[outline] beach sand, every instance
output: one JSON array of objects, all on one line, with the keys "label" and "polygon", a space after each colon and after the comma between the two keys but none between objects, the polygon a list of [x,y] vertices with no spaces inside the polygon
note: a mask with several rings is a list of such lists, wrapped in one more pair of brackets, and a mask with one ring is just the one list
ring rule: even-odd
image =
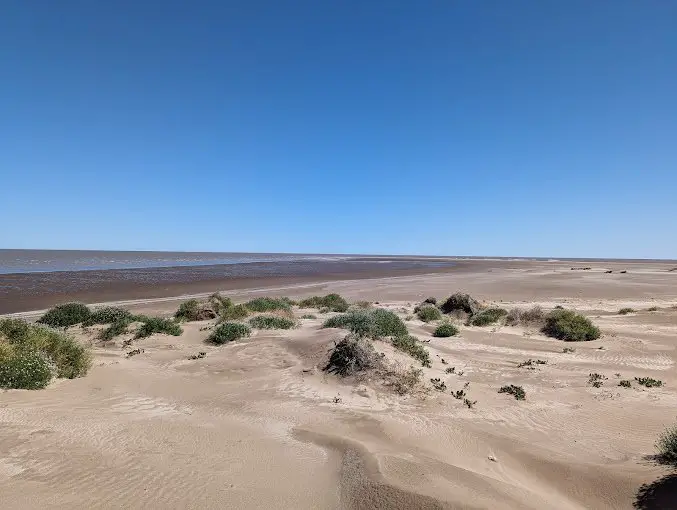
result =
[{"label": "beach sand", "polygon": [[[320,328],[326,314],[301,321],[301,327],[288,331],[255,331],[251,337],[220,348],[204,344],[211,321],[186,323],[182,337],[159,335],[133,342],[143,353],[127,359],[129,347],[97,345],[94,330],[71,329],[83,342],[91,342],[96,361],[86,378],[54,381],[45,391],[0,391],[0,507],[11,509],[56,508],[123,508],[560,509],[677,509],[677,482],[669,469],[653,462],[654,442],[661,431],[677,422],[677,271],[668,271],[675,265],[658,262],[568,262],[486,261],[439,274],[323,282],[278,283],[275,287],[225,292],[237,301],[264,295],[306,296],[337,291],[351,301],[370,300],[407,317],[425,296],[444,297],[459,291],[504,308],[561,305],[585,313],[602,329],[603,337],[591,342],[565,343],[523,327],[462,327],[458,338],[432,338],[433,325],[407,320],[409,331],[425,342],[434,364],[424,369],[423,382],[439,377],[446,382],[448,391],[399,396],[375,380],[345,381],[319,370],[330,348],[346,331]],[[122,303],[135,311],[170,315],[182,299],[168,297]],[[619,387],[618,380],[647,376],[663,380],[661,388]],[[385,342],[374,341],[377,350],[406,365],[417,363]],[[527,398],[521,402],[496,390],[507,383],[524,386]],[[478,402],[471,410],[449,393],[466,385],[469,398]],[[609,377],[600,389],[587,385],[590,372]],[[534,370],[516,367],[529,358],[548,361]],[[621,307],[633,307],[638,312],[618,316]],[[188,360],[200,350],[208,353],[204,359]],[[587,271],[571,271],[571,265],[592,267]]]}]

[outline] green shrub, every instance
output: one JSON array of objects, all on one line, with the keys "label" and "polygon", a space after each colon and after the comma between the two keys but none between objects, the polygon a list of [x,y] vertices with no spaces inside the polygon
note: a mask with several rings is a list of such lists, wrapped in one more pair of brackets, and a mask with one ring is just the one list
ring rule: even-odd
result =
[{"label": "green shrub", "polygon": [[423,304],[429,304],[436,305],[437,303],[437,298],[433,297],[427,297],[423,302]]},{"label": "green shrub", "polygon": [[131,320],[126,319],[122,319],[112,323],[106,328],[100,331],[98,335],[98,339],[102,341],[111,341],[115,337],[126,333]]},{"label": "green shrub", "polygon": [[409,335],[403,335],[401,336],[393,337],[392,342],[393,346],[399,350],[405,352],[414,358],[419,360],[424,367],[431,367],[431,362],[429,353],[418,341],[416,337]]},{"label": "green shrub", "polygon": [[261,315],[251,318],[249,321],[250,326],[259,329],[289,329],[293,328],[297,325],[293,320],[283,317],[271,315],[272,316]]},{"label": "green shrub", "polygon": [[624,307],[626,308],[621,308],[618,312],[619,315],[626,315],[630,313],[634,313],[635,311],[634,309],[629,307]]},{"label": "green shrub", "polygon": [[210,300],[203,302],[196,299],[191,299],[180,304],[179,309],[175,312],[174,317],[180,321],[202,321],[216,318],[219,310],[223,309],[220,302],[214,303]]},{"label": "green shrub", "polygon": [[281,298],[262,297],[253,299],[245,303],[246,308],[255,312],[267,312],[277,310],[289,310],[291,307],[291,300],[288,298]]},{"label": "green shrub", "polygon": [[345,377],[359,373],[378,366],[379,362],[379,357],[370,341],[362,337],[353,335],[347,335],[344,339],[336,343],[330,355],[328,362],[323,370],[332,373]]},{"label": "green shrub", "polygon": [[393,312],[379,308],[374,309],[354,311],[332,317],[325,321],[323,328],[338,328],[347,329],[356,334],[362,336],[369,336],[374,338],[390,336],[399,336],[407,334],[406,324]]},{"label": "green shrub", "polygon": [[433,336],[438,337],[449,337],[457,335],[459,331],[454,325],[449,323],[445,323],[438,326],[434,331]]},{"label": "green shrub", "polygon": [[481,311],[476,314],[472,315],[469,321],[470,324],[476,326],[484,326],[495,323],[500,319],[508,314],[507,310],[500,308],[489,308]]},{"label": "green shrub", "polygon": [[124,320],[131,322],[133,315],[128,310],[117,307],[108,306],[106,307],[102,307],[94,310],[83,324],[87,326],[97,324],[112,324],[112,323]]},{"label": "green shrub", "polygon": [[332,311],[339,312],[345,312],[349,309],[349,304],[343,297],[338,294],[333,293],[325,296],[314,296],[304,299],[299,302],[299,306],[302,308],[327,308]]},{"label": "green shrub", "polygon": [[[86,374],[91,365],[91,355],[89,351],[69,336],[59,331],[42,326],[29,324],[18,319],[0,320],[0,331],[6,340],[0,344],[9,344],[10,347],[3,348],[3,358],[4,362],[24,355],[35,354],[42,356],[47,363],[54,367],[55,375],[60,378],[73,378],[82,376]],[[26,361],[20,361],[18,366],[23,366],[30,361],[29,366],[36,366],[39,374],[39,363],[29,356]]]},{"label": "green shrub", "polygon": [[30,390],[41,389],[47,386],[51,380],[52,374],[49,363],[45,358],[45,356],[37,352],[29,351],[25,352],[19,352],[6,359],[0,359],[0,388],[7,389],[26,389]]},{"label": "green shrub", "polygon": [[677,465],[677,426],[674,426],[665,430],[659,437],[657,441],[656,446],[660,460],[664,462]]},{"label": "green shrub", "polygon": [[516,400],[525,400],[526,394],[522,386],[511,385],[502,386],[498,391],[500,393],[507,393],[513,395]]},{"label": "green shrub", "polygon": [[67,304],[58,305],[47,311],[37,322],[52,327],[66,327],[85,322],[89,319],[91,312],[85,304],[79,303],[65,303]]},{"label": "green shrub", "polygon": [[424,305],[417,311],[417,315],[420,320],[424,322],[429,322],[442,319],[442,315],[439,309],[433,305]]},{"label": "green shrub", "polygon": [[145,338],[157,333],[162,333],[175,336],[180,336],[183,331],[179,324],[172,320],[155,317],[144,317],[144,320],[141,325],[136,331],[135,338]]},{"label": "green shrub", "polygon": [[631,386],[631,381],[629,380],[622,380],[619,382],[619,386],[627,388],[630,388]]},{"label": "green shrub", "polygon": [[567,341],[588,341],[598,339],[601,335],[600,330],[595,326],[591,322],[588,318],[571,310],[557,309],[549,313],[546,317],[544,326],[542,330],[544,334],[551,337]]},{"label": "green shrub", "polygon": [[207,341],[217,345],[221,345],[241,338],[250,336],[251,330],[247,325],[235,322],[226,322],[219,325],[211,334]]}]

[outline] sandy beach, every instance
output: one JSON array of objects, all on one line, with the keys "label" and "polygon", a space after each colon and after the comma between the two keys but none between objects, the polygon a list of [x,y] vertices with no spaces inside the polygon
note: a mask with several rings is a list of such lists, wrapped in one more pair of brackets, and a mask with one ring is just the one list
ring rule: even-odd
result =
[{"label": "sandy beach", "polygon": [[[204,344],[215,321],[186,322],[181,337],[156,334],[123,347],[127,335],[105,345],[96,340],[96,327],[68,330],[94,352],[94,365],[84,378],[55,380],[45,389],[0,391],[0,507],[9,509],[172,508],[397,509],[664,509],[677,508],[677,483],[671,470],[653,461],[655,438],[677,419],[677,272],[669,262],[570,262],[484,260],[463,263],[439,273],[398,275],[266,280],[237,288],[212,281],[182,288],[185,295],[221,291],[237,303],[259,296],[305,297],[337,292],[351,302],[367,300],[397,313],[430,353],[432,367],[423,369],[421,391],[401,396],[374,379],[343,379],[321,370],[334,343],[345,336],[346,331],[320,327],[330,313],[294,308],[301,327],[289,330],[255,330],[251,337],[220,346]],[[540,306],[547,311],[558,305],[584,313],[603,331],[600,340],[567,344],[526,326],[460,326],[458,337],[433,338],[434,326],[412,316],[414,306],[428,296],[444,297],[466,291],[484,304],[506,308]],[[119,304],[137,313],[170,316],[187,296],[176,297],[166,292],[154,296],[113,294]],[[375,349],[404,367],[416,362],[385,341],[374,340]],[[660,388],[620,387],[618,381],[650,376],[664,382]],[[527,395],[523,402],[498,392],[498,387],[521,384]],[[463,387],[475,405],[470,409],[450,393]],[[607,377],[600,388],[588,384],[591,372]],[[547,362],[532,369],[517,365],[531,358]],[[429,381],[438,378],[445,382],[447,391],[434,391]],[[33,321],[42,312],[25,310],[20,315]],[[125,356],[132,347],[144,351],[134,357]],[[626,315],[616,313],[625,306],[636,310]],[[207,353],[203,359],[188,359],[199,351]],[[572,266],[589,266],[590,270],[571,270]],[[90,303],[111,295],[99,293]],[[314,319],[299,319],[312,312]]]}]

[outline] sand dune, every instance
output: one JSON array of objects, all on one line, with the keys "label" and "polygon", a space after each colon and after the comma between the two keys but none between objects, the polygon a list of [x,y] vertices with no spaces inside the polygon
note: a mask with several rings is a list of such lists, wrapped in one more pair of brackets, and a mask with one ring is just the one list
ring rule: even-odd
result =
[{"label": "sand dune", "polygon": [[[300,328],[288,331],[256,331],[251,337],[220,348],[204,344],[210,322],[187,323],[182,337],[156,335],[133,343],[145,352],[128,359],[122,346],[102,346],[93,341],[94,332],[72,331],[94,347],[95,365],[85,378],[58,381],[41,391],[10,390],[0,393],[0,491],[3,508],[322,508],[593,509],[677,508],[677,492],[668,470],[650,461],[656,436],[677,418],[677,274],[658,263],[590,263],[592,271],[573,271],[563,262],[517,262],[477,271],[371,280],[345,281],[227,293],[237,300],[253,295],[272,294],[298,296],[337,291],[351,300],[373,300],[405,317],[427,295],[442,297],[461,290],[506,308],[538,304],[549,309],[558,304],[582,311],[602,327],[602,339],[570,345],[523,327],[462,327],[458,338],[432,338],[433,327],[414,319],[407,322],[410,332],[425,341],[434,364],[424,370],[423,380],[440,377],[449,390],[400,397],[374,380],[346,381],[318,370],[334,341],[346,334],[340,330],[319,328],[326,315],[303,321]],[[145,313],[169,313],[176,308],[177,300],[136,301],[131,307]],[[618,380],[647,376],[663,380],[662,388],[618,387]],[[377,350],[404,364],[417,363],[385,342],[376,341]],[[505,383],[523,385],[528,398],[521,402],[496,390]],[[449,393],[466,385],[469,398],[478,402],[471,410]],[[609,377],[601,388],[590,387],[587,376],[594,371]],[[640,485],[661,480],[651,497],[641,496]],[[532,370],[516,365],[528,359],[548,361]],[[604,274],[606,267],[628,269],[628,274]],[[618,308],[634,307],[639,312],[618,316]],[[204,359],[187,359],[200,350],[208,353]],[[575,347],[575,352],[563,353],[563,347]]]}]

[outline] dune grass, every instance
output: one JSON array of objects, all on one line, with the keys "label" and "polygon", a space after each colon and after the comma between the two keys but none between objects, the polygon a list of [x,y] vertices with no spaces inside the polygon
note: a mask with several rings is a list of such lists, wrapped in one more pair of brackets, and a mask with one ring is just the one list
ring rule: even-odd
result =
[{"label": "dune grass", "polygon": [[78,324],[87,322],[91,315],[91,311],[85,304],[72,302],[58,305],[48,310],[43,316],[39,318],[37,322],[44,325],[56,328],[63,328]]},{"label": "dune grass", "polygon": [[507,393],[513,395],[516,400],[526,400],[526,394],[522,386],[511,385],[507,385],[501,387],[498,391],[498,393]]},{"label": "dune grass", "polygon": [[546,316],[545,323],[542,332],[548,336],[566,341],[589,341],[597,339],[601,336],[600,330],[586,317],[571,310],[559,309],[555,309]]},{"label": "dune grass", "polygon": [[407,334],[407,328],[403,321],[394,313],[388,310],[377,308],[374,309],[350,311],[350,312],[332,317],[325,321],[323,328],[338,328],[347,329],[358,335],[376,338],[391,336],[401,336]]},{"label": "dune grass", "polygon": [[258,329],[291,329],[296,327],[296,322],[288,318],[272,315],[260,315],[250,319],[248,324],[252,327]]},{"label": "dune grass", "polygon": [[217,327],[212,333],[207,340],[210,343],[221,345],[234,341],[241,338],[251,336],[251,328],[245,324],[234,322],[224,322]]},{"label": "dune grass", "polygon": [[349,304],[343,297],[335,293],[324,296],[314,296],[304,299],[299,302],[299,307],[304,308],[318,308],[316,309],[326,308],[331,311],[338,312],[345,312],[349,309]]},{"label": "dune grass", "polygon": [[0,319],[0,387],[9,388],[38,389],[46,386],[53,377],[72,379],[85,375],[91,366],[91,355],[89,350],[64,333],[44,326],[31,324],[19,319]]}]

